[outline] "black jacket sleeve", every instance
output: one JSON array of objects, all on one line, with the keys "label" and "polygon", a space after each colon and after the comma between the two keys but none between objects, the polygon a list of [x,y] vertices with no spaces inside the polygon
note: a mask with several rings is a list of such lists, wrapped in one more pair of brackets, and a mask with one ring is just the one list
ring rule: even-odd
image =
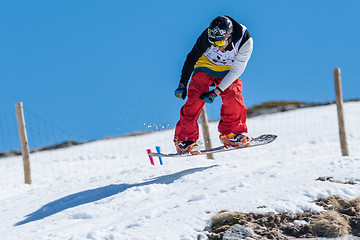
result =
[{"label": "black jacket sleeve", "polygon": [[197,40],[194,46],[190,52],[187,56],[186,60],[183,67],[180,82],[186,86],[193,71],[195,65],[198,60],[206,50],[207,48],[211,46],[211,45],[208,40],[208,38],[207,30],[206,28]]}]

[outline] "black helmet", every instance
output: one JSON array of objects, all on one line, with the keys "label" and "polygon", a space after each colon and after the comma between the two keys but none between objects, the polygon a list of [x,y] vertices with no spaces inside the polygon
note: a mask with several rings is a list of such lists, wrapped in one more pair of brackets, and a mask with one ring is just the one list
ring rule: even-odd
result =
[{"label": "black helmet", "polygon": [[223,16],[219,16],[217,17],[211,21],[210,25],[208,28],[208,38],[210,42],[214,42],[224,40],[225,37],[230,38],[233,31],[233,25],[231,21],[228,17]]}]

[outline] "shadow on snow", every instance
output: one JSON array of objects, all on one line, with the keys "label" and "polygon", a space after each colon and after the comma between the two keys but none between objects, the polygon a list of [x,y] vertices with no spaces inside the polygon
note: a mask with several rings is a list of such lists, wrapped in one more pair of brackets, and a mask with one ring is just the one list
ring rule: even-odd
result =
[{"label": "shadow on snow", "polygon": [[147,186],[153,184],[170,184],[184,176],[197,172],[205,170],[217,166],[216,164],[212,166],[195,168],[186,170],[176,173],[168,175],[158,177],[154,178],[142,183],[134,184],[113,184],[106,186],[94,189],[84,191],[67,196],[54,201],[47,204],[42,207],[38,210],[26,216],[27,218],[15,224],[14,226],[19,226],[31,222],[43,219],[47,217],[55,214],[67,209],[79,206],[85,204],[93,202],[115,195],[133,187]]}]

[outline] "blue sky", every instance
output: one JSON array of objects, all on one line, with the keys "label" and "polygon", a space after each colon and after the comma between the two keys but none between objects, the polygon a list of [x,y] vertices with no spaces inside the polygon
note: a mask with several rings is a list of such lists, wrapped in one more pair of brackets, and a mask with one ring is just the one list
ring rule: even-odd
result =
[{"label": "blue sky", "polygon": [[[197,38],[215,16],[229,15],[247,27],[254,40],[254,52],[242,77],[244,85],[243,93],[247,107],[269,100],[290,100],[320,102],[334,100],[332,67],[341,67],[344,99],[360,98],[359,83],[360,34],[358,30],[360,1],[308,0],[212,1],[146,1],[134,0],[130,1],[56,0],[31,1],[1,0],[0,5],[0,78],[1,83],[0,114],[14,112],[14,102],[23,101],[25,108],[75,135],[86,136],[93,139],[165,127],[174,127],[179,117],[179,111],[184,102],[174,97],[173,93],[178,83],[183,63]],[[207,106],[209,118],[219,119],[220,98],[215,103]]]}]

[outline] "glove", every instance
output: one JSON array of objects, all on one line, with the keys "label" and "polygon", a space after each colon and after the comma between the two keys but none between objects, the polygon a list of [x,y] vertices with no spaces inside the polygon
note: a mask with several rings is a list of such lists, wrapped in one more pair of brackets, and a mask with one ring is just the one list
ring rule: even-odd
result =
[{"label": "glove", "polygon": [[213,90],[202,94],[199,98],[207,103],[212,103],[217,96],[215,92],[215,90]]},{"label": "glove", "polygon": [[187,90],[186,86],[182,83],[179,83],[179,84],[178,88],[174,91],[174,95],[178,98],[180,98],[184,100],[186,98],[187,94]]}]

